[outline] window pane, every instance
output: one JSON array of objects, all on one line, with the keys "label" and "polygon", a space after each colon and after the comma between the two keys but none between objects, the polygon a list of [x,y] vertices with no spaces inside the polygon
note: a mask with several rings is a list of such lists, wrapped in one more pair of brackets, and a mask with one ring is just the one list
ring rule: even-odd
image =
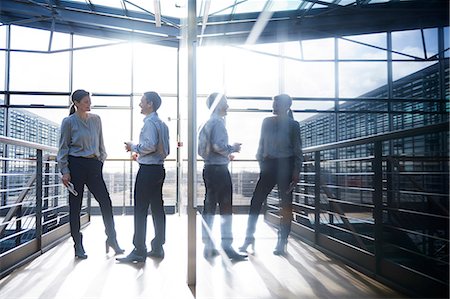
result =
[{"label": "window pane", "polygon": [[303,54],[303,58],[307,60],[324,59],[334,59],[334,39],[319,39],[313,40],[302,41],[301,44]]},{"label": "window pane", "polygon": [[106,96],[97,96],[93,95],[95,96],[91,96],[92,106],[97,107],[125,107],[129,108],[130,106],[130,97],[126,97],[116,96],[112,97]]},{"label": "window pane", "polygon": [[285,77],[284,81],[285,85],[285,92],[294,97],[334,97],[334,63],[328,62],[308,62],[288,61],[287,59],[284,66],[285,70]]},{"label": "window pane", "polygon": [[133,67],[134,75],[133,73],[134,92],[141,93],[152,90],[160,93],[167,93],[176,94],[177,90],[177,49],[173,48],[138,43],[133,45],[134,63]]},{"label": "window pane", "polygon": [[393,65],[394,91],[394,97],[399,98],[439,98],[439,71],[438,64],[434,62],[417,62],[413,63],[409,62],[394,62]]},{"label": "window pane", "polygon": [[9,120],[9,125],[10,131],[8,135],[10,137],[55,147],[58,146],[60,124],[63,118],[68,114],[67,110],[59,109],[30,109],[10,109]]},{"label": "window pane", "polygon": [[13,105],[44,105],[59,106],[70,105],[70,101],[69,96],[41,95],[10,95],[10,103]]},{"label": "window pane", "polygon": [[73,79],[74,85],[74,89],[82,88],[94,93],[130,93],[131,89],[131,53],[129,45],[122,44],[112,46],[102,47],[75,51],[73,56],[74,58],[74,74]]},{"label": "window pane", "polygon": [[197,52],[197,92],[200,94],[209,94],[213,92],[224,92],[224,54],[228,48],[219,46],[217,47],[200,47]]},{"label": "window pane", "polygon": [[48,54],[15,52],[11,52],[10,81],[10,89],[16,91],[67,91],[69,88],[69,52]]},{"label": "window pane", "polygon": [[[346,37],[347,40],[341,39],[338,40],[339,50],[339,59],[365,59],[369,60],[378,59],[387,59],[387,50],[381,50],[386,48],[386,36],[385,32],[380,34],[373,34],[353,36]],[[381,49],[375,48],[376,47],[383,48]]]},{"label": "window pane", "polygon": [[360,96],[379,87],[387,85],[387,68],[386,63],[376,62],[367,62],[363,63],[357,62],[341,62],[339,65],[339,97],[345,97],[352,98]]},{"label": "window pane", "polygon": [[[266,55],[235,48],[228,47],[225,59],[225,78],[227,95],[232,96],[263,96],[276,94],[278,91],[279,73],[278,68],[278,58]],[[261,50],[263,47],[255,47],[255,49]]]},{"label": "window pane", "polygon": [[[412,30],[408,31],[392,32],[392,47],[394,51],[402,53],[416,57],[425,58],[421,34],[420,30]],[[393,59],[412,59],[406,56],[393,53]]]},{"label": "window pane", "polygon": [[102,123],[103,134],[105,146],[106,151],[109,159],[120,158],[129,158],[130,154],[126,152],[123,143],[130,140],[130,128],[131,118],[130,111],[125,109],[97,109],[93,108],[91,112],[100,116]]}]

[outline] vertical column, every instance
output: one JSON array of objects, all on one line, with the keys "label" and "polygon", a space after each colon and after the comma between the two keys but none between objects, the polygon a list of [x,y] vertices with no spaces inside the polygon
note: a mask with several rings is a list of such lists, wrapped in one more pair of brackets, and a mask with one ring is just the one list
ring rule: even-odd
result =
[{"label": "vertical column", "polygon": [[38,149],[36,153],[37,158],[36,171],[36,209],[35,213],[36,217],[36,238],[39,250],[40,249],[42,248],[41,238],[42,234],[42,188],[43,182],[42,177],[43,171],[43,161],[42,150]]},{"label": "vertical column", "polygon": [[[5,65],[5,88],[4,103],[6,107],[4,111],[4,131],[0,133],[9,137],[9,112],[10,96],[9,91],[10,67],[10,63],[11,27],[10,25],[7,25],[6,30],[6,42]],[[8,189],[8,176],[1,176],[1,184],[0,188],[4,189]],[[4,174],[8,173],[9,162],[6,158],[5,160],[1,161],[2,165],[2,169]],[[2,192],[0,205],[7,205],[8,192]],[[3,143],[3,157],[5,158],[9,157],[9,145]]]},{"label": "vertical column", "polygon": [[315,150],[314,154],[315,182],[314,184],[315,188],[315,199],[314,203],[315,209],[314,208],[315,218],[314,226],[315,238],[315,244],[318,244],[319,240],[320,228],[320,210],[321,212],[320,203],[320,193],[321,195],[320,189],[321,181],[320,160],[320,151],[316,151]]},{"label": "vertical column", "polygon": [[372,164],[373,172],[374,172],[373,181],[374,191],[373,196],[374,212],[374,224],[375,246],[375,273],[379,275],[381,267],[381,262],[383,258],[383,252],[382,248],[383,238],[383,231],[382,222],[383,210],[382,205],[383,201],[382,198],[383,194],[382,185],[382,141],[376,141],[374,144],[374,156]]},{"label": "vertical column", "polygon": [[187,206],[188,228],[188,249],[187,282],[189,286],[195,286],[196,282],[196,189],[197,179],[196,143],[196,81],[196,44],[197,40],[196,31],[197,22],[196,17],[196,0],[188,0],[188,21],[187,25],[188,33],[187,38],[188,60],[188,146],[188,201]]}]

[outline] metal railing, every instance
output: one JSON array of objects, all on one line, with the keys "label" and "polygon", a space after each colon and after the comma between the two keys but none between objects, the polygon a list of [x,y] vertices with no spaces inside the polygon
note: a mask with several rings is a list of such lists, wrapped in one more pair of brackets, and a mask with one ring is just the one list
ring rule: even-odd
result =
[{"label": "metal railing", "polygon": [[[303,149],[305,158],[301,180],[294,193],[294,213],[293,232],[312,245],[341,258],[358,269],[412,296],[429,297],[448,297],[449,281],[449,154],[448,146],[449,122],[423,127],[370,136]],[[268,201],[267,221],[278,224],[278,198],[275,191]]]},{"label": "metal railing", "polygon": [[[0,143],[4,154],[0,159],[0,241],[0,275],[3,276],[35,256],[53,246],[64,237],[69,236],[68,193],[61,183],[55,158],[56,148],[39,144],[2,136],[0,136]],[[87,211],[87,199],[84,199],[81,219],[83,225],[89,222],[89,215]]]}]

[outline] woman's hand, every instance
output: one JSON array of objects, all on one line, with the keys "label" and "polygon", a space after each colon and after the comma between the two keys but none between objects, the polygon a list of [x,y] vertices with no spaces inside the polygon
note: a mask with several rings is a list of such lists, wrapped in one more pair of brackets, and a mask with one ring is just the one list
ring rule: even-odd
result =
[{"label": "woman's hand", "polygon": [[68,174],[63,174],[62,177],[62,181],[65,187],[66,186],[67,188],[69,181],[70,183],[71,179],[70,173],[66,173]]}]

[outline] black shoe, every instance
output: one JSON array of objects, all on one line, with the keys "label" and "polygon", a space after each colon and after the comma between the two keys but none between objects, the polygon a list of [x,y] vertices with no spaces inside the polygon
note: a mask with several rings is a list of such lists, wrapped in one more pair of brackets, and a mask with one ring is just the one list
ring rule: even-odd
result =
[{"label": "black shoe", "polygon": [[245,254],[240,254],[237,252],[232,248],[231,248],[224,249],[224,250],[229,259],[233,260],[234,261],[241,261],[246,260],[248,256]]},{"label": "black shoe", "polygon": [[145,262],[146,260],[146,256],[145,256],[138,254],[137,250],[135,248],[130,254],[125,257],[121,258],[116,258],[117,261],[124,263],[136,263]]},{"label": "black shoe", "polygon": [[211,248],[205,247],[203,253],[204,257],[207,259],[213,258],[219,255],[220,254],[217,249],[213,248]]},{"label": "black shoe", "polygon": [[150,257],[154,258],[163,259],[165,255],[165,253],[163,248],[162,246],[158,248],[152,248],[152,250],[147,253],[147,256]]}]

